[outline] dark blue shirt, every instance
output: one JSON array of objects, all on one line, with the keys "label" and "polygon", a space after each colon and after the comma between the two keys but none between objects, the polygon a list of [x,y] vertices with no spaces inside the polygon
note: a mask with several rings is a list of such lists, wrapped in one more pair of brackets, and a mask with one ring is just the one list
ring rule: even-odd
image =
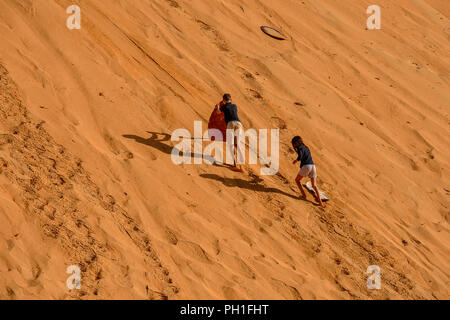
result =
[{"label": "dark blue shirt", "polygon": [[228,123],[232,121],[240,121],[237,114],[237,106],[229,102],[224,105],[220,107],[220,111],[224,113],[225,118],[225,122]]},{"label": "dark blue shirt", "polygon": [[313,162],[310,150],[304,145],[300,145],[296,150],[298,156],[297,160],[300,161],[300,167],[304,166],[305,165],[314,165],[314,162]]}]

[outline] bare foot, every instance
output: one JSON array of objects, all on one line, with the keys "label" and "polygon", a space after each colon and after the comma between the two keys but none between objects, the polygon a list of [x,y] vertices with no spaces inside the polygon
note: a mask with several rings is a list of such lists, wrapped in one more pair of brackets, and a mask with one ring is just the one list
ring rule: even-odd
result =
[{"label": "bare foot", "polygon": [[233,165],[233,170],[239,172],[243,172],[243,170],[241,166],[239,165],[235,165],[234,167]]}]

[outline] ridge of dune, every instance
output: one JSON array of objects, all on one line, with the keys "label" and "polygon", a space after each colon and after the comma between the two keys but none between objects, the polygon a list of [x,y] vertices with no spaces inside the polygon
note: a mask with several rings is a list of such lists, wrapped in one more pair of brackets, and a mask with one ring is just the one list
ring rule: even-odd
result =
[{"label": "ridge of dune", "polygon": [[[449,210],[450,6],[445,0],[376,1],[382,9],[382,30],[365,31],[367,1],[347,1],[345,6],[333,0],[276,2],[260,0],[240,1],[76,1],[82,11],[82,30],[66,29],[68,0],[0,0],[0,220],[0,299],[402,299],[448,299],[450,261]],[[245,173],[236,173],[223,166],[172,164],[170,134],[179,127],[193,132],[194,121],[202,121],[205,131],[210,113],[224,92],[231,92],[245,128],[280,129],[280,171],[274,176],[260,176],[258,166],[245,166]],[[311,150],[318,169],[319,185],[332,198],[324,210],[298,198],[290,139],[300,133]],[[68,290],[66,268],[71,265],[81,266],[82,290]],[[381,290],[368,290],[366,268],[377,264],[382,270]],[[266,37],[258,27],[272,25],[288,37],[284,42]]]}]

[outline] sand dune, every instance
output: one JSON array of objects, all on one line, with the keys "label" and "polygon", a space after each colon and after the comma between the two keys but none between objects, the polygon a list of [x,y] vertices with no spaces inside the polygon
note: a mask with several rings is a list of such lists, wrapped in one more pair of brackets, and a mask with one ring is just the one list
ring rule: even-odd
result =
[{"label": "sand dune", "polygon": [[[0,271],[0,299],[396,299],[449,299],[450,272],[449,197],[450,89],[450,4],[444,0],[377,0],[382,10],[382,30],[366,30],[366,9],[373,1],[295,0],[205,1],[163,0],[141,1],[77,1],[82,11],[81,30],[66,29],[67,9],[73,0],[0,0]],[[210,113],[225,91],[231,93],[245,128],[280,128],[280,169],[278,175],[260,176],[259,165],[246,165],[244,173],[235,172],[224,166],[172,164],[170,134],[179,127],[193,131],[194,121],[202,121],[205,130]],[[320,187],[332,198],[324,210],[314,205],[310,195],[306,201],[299,200],[294,180],[297,170],[289,140],[299,133],[312,151],[318,170]],[[78,264],[82,270],[81,290],[68,290],[66,267]],[[381,290],[369,290],[366,285],[368,265],[381,267]],[[285,42],[269,38],[260,31],[261,24],[275,27],[288,37]]]}]

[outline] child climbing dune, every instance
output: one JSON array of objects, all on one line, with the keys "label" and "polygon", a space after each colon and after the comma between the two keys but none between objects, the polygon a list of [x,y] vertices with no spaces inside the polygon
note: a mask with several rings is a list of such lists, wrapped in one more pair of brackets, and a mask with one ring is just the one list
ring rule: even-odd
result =
[{"label": "child climbing dune", "polygon": [[241,145],[238,143],[240,136],[243,132],[243,127],[241,121],[239,120],[237,106],[234,104],[232,104],[232,99],[230,94],[224,94],[222,102],[215,106],[216,110],[224,113],[227,130],[232,130],[234,135],[234,143],[228,143],[230,151],[233,156],[233,167],[236,171],[243,172],[242,168],[240,164],[244,161],[244,150],[241,149]]},{"label": "child climbing dune", "polygon": [[311,179],[311,184],[315,192],[316,196],[316,200],[322,208],[324,205],[320,197],[319,191],[316,185],[316,180],[317,176],[316,169],[315,165],[312,159],[311,153],[309,149],[303,142],[302,138],[299,136],[295,136],[292,140],[292,145],[294,149],[298,155],[297,159],[293,161],[293,165],[300,161],[300,170],[297,175],[295,181],[301,193],[303,198],[306,199],[306,194],[301,183],[302,177],[307,177]]}]

